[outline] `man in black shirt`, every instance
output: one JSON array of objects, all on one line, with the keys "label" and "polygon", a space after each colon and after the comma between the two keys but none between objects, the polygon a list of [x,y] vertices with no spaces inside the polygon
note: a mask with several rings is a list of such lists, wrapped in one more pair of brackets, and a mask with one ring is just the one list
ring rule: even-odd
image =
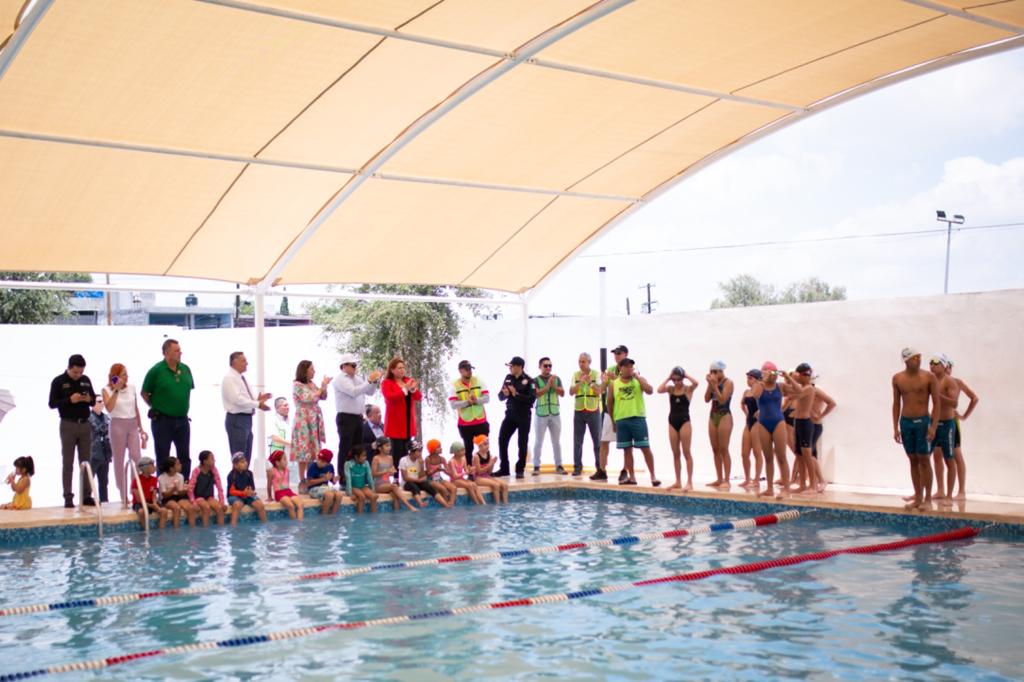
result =
[{"label": "man in black shirt", "polygon": [[507,364],[511,372],[506,375],[499,393],[499,400],[506,401],[506,413],[499,432],[499,447],[500,467],[495,476],[509,476],[509,462],[508,455],[509,443],[513,433],[518,432],[518,457],[515,470],[517,479],[524,479],[524,474],[532,415],[532,408],[536,398],[536,389],[534,381],[524,371],[525,361],[522,357],[516,356]]},{"label": "man in black shirt", "polygon": [[[49,408],[58,410],[60,418],[60,435],[63,461],[62,482],[65,507],[74,508],[72,483],[74,467],[74,455],[77,447],[79,465],[89,460],[91,452],[91,428],[89,422],[90,409],[97,399],[89,378],[84,375],[85,361],[82,355],[75,354],[69,357],[67,370],[52,380],[49,398]],[[91,497],[83,498],[83,504],[90,505],[96,504]]]}]

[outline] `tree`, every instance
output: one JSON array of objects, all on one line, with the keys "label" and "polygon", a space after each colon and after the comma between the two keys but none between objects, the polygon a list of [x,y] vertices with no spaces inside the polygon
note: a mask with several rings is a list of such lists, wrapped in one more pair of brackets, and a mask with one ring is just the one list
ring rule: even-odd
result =
[{"label": "tree", "polygon": [[[52,323],[55,318],[66,316],[70,309],[69,300],[74,292],[63,290],[20,289],[0,289],[0,324],[43,324]],[[12,281],[37,282],[93,282],[89,273],[45,272],[0,272],[0,279]]]},{"label": "tree", "polygon": [[[437,413],[442,413],[446,404],[448,379],[445,372],[445,365],[458,341],[463,320],[456,305],[443,303],[341,299],[330,303],[314,305],[310,309],[312,322],[325,326],[327,333],[335,337],[339,351],[356,353],[364,367],[384,369],[393,357],[403,357],[409,375],[417,379],[426,397]],[[355,293],[444,296],[451,292],[463,297],[484,297],[481,290],[427,285],[360,285]],[[487,305],[467,305],[471,314],[478,315],[486,311]]]},{"label": "tree", "polygon": [[282,298],[278,313],[281,316],[290,316],[288,297],[284,296]]},{"label": "tree", "polygon": [[736,276],[725,282],[720,282],[719,287],[723,294],[723,298],[716,298],[711,305],[711,309],[814,302],[821,301],[846,299],[846,288],[839,286],[834,287],[815,277],[788,285],[781,293],[777,292],[774,286],[762,283],[751,275],[744,274]]}]

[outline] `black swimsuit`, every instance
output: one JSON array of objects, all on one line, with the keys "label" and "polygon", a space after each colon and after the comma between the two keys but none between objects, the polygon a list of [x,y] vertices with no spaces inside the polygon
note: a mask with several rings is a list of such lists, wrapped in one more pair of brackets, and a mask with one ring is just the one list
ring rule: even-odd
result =
[{"label": "black swimsuit", "polygon": [[670,394],[670,405],[669,422],[671,427],[677,431],[685,424],[690,421],[690,416],[689,412],[690,400],[686,393],[679,395]]},{"label": "black swimsuit", "polygon": [[758,406],[757,399],[752,397],[743,397],[743,402],[747,409],[746,420],[746,427],[748,431],[752,429],[753,425],[757,423],[756,413],[758,412]]}]

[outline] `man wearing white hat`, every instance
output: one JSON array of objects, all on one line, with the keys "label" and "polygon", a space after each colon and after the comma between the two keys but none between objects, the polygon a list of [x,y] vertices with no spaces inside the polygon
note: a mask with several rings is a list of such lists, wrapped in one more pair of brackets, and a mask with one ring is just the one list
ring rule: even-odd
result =
[{"label": "man wearing white hat", "polygon": [[902,444],[909,460],[914,493],[914,498],[906,505],[907,509],[927,510],[931,497],[930,492],[931,472],[930,457],[940,414],[939,382],[933,373],[921,370],[921,354],[916,348],[904,348],[901,355],[906,368],[892,377],[893,396],[892,416],[895,442]]},{"label": "man wearing white hat", "polygon": [[358,359],[354,354],[346,353],[340,359],[340,372],[332,382],[337,412],[336,423],[339,435],[338,463],[337,470],[344,483],[344,466],[348,459],[352,447],[363,442],[363,418],[367,397],[373,395],[378,388],[382,372],[378,370],[373,371],[365,378],[357,376]]}]

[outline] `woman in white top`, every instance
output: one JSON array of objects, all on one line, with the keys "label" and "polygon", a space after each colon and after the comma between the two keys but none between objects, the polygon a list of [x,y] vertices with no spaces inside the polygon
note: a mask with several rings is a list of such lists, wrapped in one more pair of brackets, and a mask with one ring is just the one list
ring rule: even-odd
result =
[{"label": "woman in white top", "polygon": [[123,506],[127,506],[129,488],[125,480],[125,454],[126,448],[132,461],[137,464],[141,456],[141,449],[146,446],[148,436],[143,430],[135,385],[128,384],[128,376],[125,366],[120,363],[114,363],[110,369],[107,385],[103,387],[102,392],[104,403],[111,418],[110,438],[114,464],[115,481],[120,494]]}]

